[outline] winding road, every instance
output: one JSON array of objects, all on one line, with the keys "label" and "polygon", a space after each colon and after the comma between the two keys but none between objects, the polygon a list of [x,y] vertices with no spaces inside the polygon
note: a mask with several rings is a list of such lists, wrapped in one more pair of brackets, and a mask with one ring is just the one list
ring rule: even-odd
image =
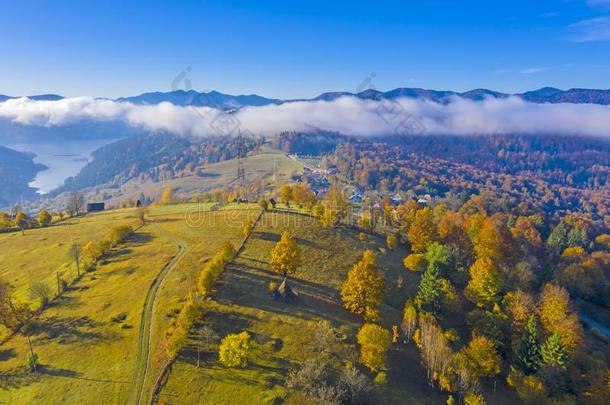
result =
[{"label": "winding road", "polygon": [[148,292],[144,303],[140,325],[138,346],[137,350],[135,371],[131,386],[128,403],[133,404],[147,403],[145,385],[149,369],[151,348],[150,344],[154,311],[158,290],[165,276],[173,270],[188,250],[188,246],[186,243],[167,231],[157,224],[154,224],[161,235],[176,245],[178,249],[176,253],[163,267],[153,280]]}]

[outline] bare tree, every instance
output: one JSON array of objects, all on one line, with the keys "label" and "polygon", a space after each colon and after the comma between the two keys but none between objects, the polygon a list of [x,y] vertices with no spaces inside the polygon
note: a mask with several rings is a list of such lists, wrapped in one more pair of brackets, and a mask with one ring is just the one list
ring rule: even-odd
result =
[{"label": "bare tree", "polygon": [[340,374],[338,384],[341,390],[344,391],[349,399],[349,403],[354,404],[359,404],[363,402],[367,393],[371,391],[373,387],[368,378],[354,367],[345,367]]},{"label": "bare tree", "polygon": [[206,325],[201,327],[198,332],[199,342],[197,346],[197,367],[200,367],[200,351],[208,351],[211,349],[211,345],[215,342],[218,337],[215,332],[211,327]]},{"label": "bare tree", "polygon": [[37,299],[40,301],[41,307],[45,307],[49,302],[51,298],[52,292],[50,286],[43,282],[39,281],[31,285],[30,290],[30,295],[32,299]]},{"label": "bare tree", "polygon": [[10,330],[19,331],[26,337],[29,347],[28,366],[32,372],[37,372],[37,356],[34,352],[32,343],[29,335],[27,332],[28,326],[32,319],[33,313],[27,304],[19,304],[15,305],[12,300],[10,286],[6,281],[0,279],[0,323]]},{"label": "bare tree", "polygon": [[432,386],[436,376],[445,374],[452,360],[453,354],[450,348],[441,328],[437,325],[435,320],[424,316],[420,316],[420,320],[421,354],[423,362],[426,367],[428,380]]},{"label": "bare tree", "polygon": [[67,203],[66,208],[73,213],[78,216],[82,210],[84,205],[84,197],[80,192],[75,190],[70,192],[67,199]]}]

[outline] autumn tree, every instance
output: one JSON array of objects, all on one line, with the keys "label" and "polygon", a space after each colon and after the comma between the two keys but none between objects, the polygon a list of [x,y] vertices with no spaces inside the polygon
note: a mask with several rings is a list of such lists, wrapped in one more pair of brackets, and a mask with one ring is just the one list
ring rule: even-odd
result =
[{"label": "autumn tree", "polygon": [[24,212],[18,212],[15,217],[14,221],[16,226],[22,231],[22,234],[24,234],[28,224],[27,217]]},{"label": "autumn tree", "polygon": [[469,369],[470,374],[476,378],[496,376],[500,372],[501,362],[500,357],[492,340],[483,336],[474,336],[466,347],[461,349],[457,356],[457,361]]},{"label": "autumn tree", "polygon": [[222,364],[227,367],[247,367],[248,359],[251,353],[252,346],[249,333],[245,331],[238,334],[229,334],[222,339],[219,349],[219,359]]},{"label": "autumn tree", "polygon": [[418,315],[415,306],[410,302],[406,302],[403,313],[403,319],[401,324],[401,328],[405,337],[407,343],[411,341],[417,325],[417,319]]},{"label": "autumn tree", "polygon": [[427,267],[427,262],[424,254],[418,254],[414,253],[405,257],[403,261],[405,268],[411,271],[418,272],[424,272]]},{"label": "autumn tree", "polygon": [[518,347],[515,354],[516,364],[527,374],[531,374],[537,371],[541,363],[540,345],[539,340],[537,323],[534,315],[530,315]]},{"label": "autumn tree", "polygon": [[370,323],[367,323],[362,326],[358,333],[357,340],[361,347],[360,358],[360,362],[372,371],[377,372],[386,368],[386,352],[389,348],[391,343],[390,332],[378,325]]},{"label": "autumn tree", "polygon": [[432,211],[427,207],[416,211],[413,221],[410,226],[407,233],[407,237],[411,245],[412,250],[416,253],[423,253],[432,242],[438,240],[438,236],[435,224],[434,225]]},{"label": "autumn tree", "polygon": [[288,205],[293,198],[293,190],[291,186],[287,185],[283,185],[279,190],[279,200],[284,204]]},{"label": "autumn tree", "polygon": [[44,210],[43,210],[39,212],[38,217],[37,219],[40,225],[44,227],[48,226],[51,222],[52,221],[52,217],[48,211]]},{"label": "autumn tree", "polygon": [[384,289],[384,282],[383,277],[379,274],[376,261],[376,257],[372,251],[367,250],[360,261],[356,263],[348,273],[346,281],[342,285],[340,294],[345,308],[351,312],[360,316],[367,320],[376,320],[380,317],[378,308],[382,301],[382,296]]},{"label": "autumn tree", "polygon": [[0,279],[0,323],[8,330],[16,332],[19,331],[25,336],[28,343],[29,352],[28,355],[28,366],[31,372],[36,372],[38,356],[34,352],[32,342],[26,326],[30,323],[34,315],[33,312],[27,304],[21,304],[13,302],[9,283]]},{"label": "autumn tree", "polygon": [[533,297],[529,294],[520,290],[512,291],[505,295],[503,302],[510,315],[514,330],[519,331],[523,330],[523,329],[527,323],[530,316],[535,310],[535,305]]},{"label": "autumn tree", "polygon": [[166,187],[163,191],[160,202],[161,205],[167,205],[173,203],[174,198],[173,193],[171,187]]},{"label": "autumn tree", "polygon": [[582,327],[576,313],[572,311],[567,291],[564,288],[551,283],[547,283],[542,290],[538,309],[541,323],[545,331],[550,334],[557,333],[561,336],[562,343],[568,353],[574,353],[582,341]]},{"label": "autumn tree", "polygon": [[284,232],[282,235],[280,240],[274,247],[271,254],[270,265],[277,273],[282,274],[285,278],[289,274],[293,274],[301,263],[301,251],[295,240],[288,232]]},{"label": "autumn tree", "polygon": [[498,301],[500,288],[502,287],[502,281],[500,272],[497,269],[492,259],[487,257],[483,257],[476,260],[469,270],[470,275],[470,279],[464,293],[469,299],[480,307],[491,305]]},{"label": "autumn tree", "polygon": [[474,245],[474,250],[477,258],[488,258],[493,260],[497,263],[508,263],[512,258],[514,241],[506,226],[502,222],[501,218],[495,217],[488,217],[483,221]]},{"label": "autumn tree", "polygon": [[253,225],[251,221],[247,221],[244,225],[242,231],[243,235],[246,237],[248,237],[251,233],[253,229]]}]

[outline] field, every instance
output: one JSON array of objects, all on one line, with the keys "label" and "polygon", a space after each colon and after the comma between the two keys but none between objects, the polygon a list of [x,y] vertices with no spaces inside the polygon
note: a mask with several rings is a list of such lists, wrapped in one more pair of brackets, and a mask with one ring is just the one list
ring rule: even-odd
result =
[{"label": "field", "polygon": [[88,273],[47,309],[34,323],[31,334],[33,346],[42,366],[40,372],[33,374],[24,369],[27,344],[23,335],[16,335],[2,346],[3,360],[0,364],[2,371],[0,400],[10,403],[99,403],[98,398],[106,398],[108,403],[125,403],[136,362],[136,351],[142,308],[147,291],[153,278],[176,251],[175,246],[159,235],[157,228],[151,225],[140,230],[111,254],[107,263],[97,267],[95,271]]},{"label": "field", "polygon": [[[99,189],[100,193],[104,191],[114,196],[105,203],[110,206],[117,206],[122,202],[131,199],[135,200],[142,194],[147,197],[158,198],[165,187],[171,187],[176,195],[187,196],[200,193],[201,191],[230,186],[234,184],[237,171],[237,159],[232,159],[226,161],[210,164],[202,168],[199,175],[187,173],[183,176],[162,182],[141,182],[137,180],[133,180],[124,184],[119,192],[115,189]],[[288,158],[285,154],[270,150],[262,153],[246,157],[243,161],[247,182],[252,183],[258,180],[267,185],[276,182],[286,182],[294,172],[302,172],[303,164]]]},{"label": "field", "polygon": [[46,228],[27,229],[23,235],[19,232],[0,234],[0,277],[11,284],[15,291],[16,300],[29,300],[29,288],[34,282],[41,281],[47,283],[52,286],[56,286],[56,273],[60,272],[61,276],[67,280],[71,280],[76,277],[76,266],[73,258],[72,241],[81,246],[89,241],[103,238],[112,227],[119,225],[135,223],[135,216],[133,210],[118,210],[91,216],[79,217],[66,220],[56,225]]},{"label": "field", "polygon": [[[98,403],[101,397],[105,403],[136,403],[139,397],[147,397],[163,363],[164,349],[159,343],[169,321],[194,283],[194,279],[204,262],[214,254],[226,239],[237,245],[242,239],[243,222],[255,218],[259,211],[255,206],[241,206],[239,210],[207,211],[208,205],[185,204],[150,208],[149,223],[120,245],[93,271],[85,274],[48,307],[35,321],[29,333],[41,366],[35,375],[25,369],[27,340],[19,333],[4,343],[0,352],[0,403]],[[21,240],[26,241],[28,249],[13,261],[20,264],[3,267],[3,277],[11,282],[19,300],[30,301],[28,290],[30,283],[39,280],[39,275],[50,283],[55,280],[55,268],[70,269],[69,237],[64,241],[67,225],[63,223],[43,229],[28,230],[24,236],[19,233],[1,235],[5,254],[23,246]],[[134,213],[131,209],[106,212],[70,220],[72,234],[81,245],[85,240],[101,238],[114,225],[134,222]],[[67,246],[58,252],[50,247],[47,259],[41,259],[39,252],[49,245],[53,247],[60,243]],[[30,268],[26,277],[22,275],[23,268]]]},{"label": "field", "polygon": [[[387,316],[383,323],[388,327],[399,322],[403,303],[407,296],[413,295],[416,288],[418,276],[403,271],[401,260],[407,253],[402,248],[389,252],[385,250],[383,241],[372,236],[364,243],[359,241],[356,232],[345,229],[323,229],[312,217],[286,213],[266,213],[248,240],[243,251],[225,273],[203,322],[210,325],[219,336],[247,330],[256,342],[255,356],[247,369],[229,369],[220,365],[215,353],[204,354],[202,367],[196,367],[195,340],[182,354],[160,396],[160,402],[175,403],[272,403],[280,399],[287,403],[302,403],[303,398],[286,390],[283,386],[286,373],[312,355],[310,335],[317,321],[329,320],[336,332],[345,336],[346,340],[338,341],[334,351],[333,362],[338,368],[346,360],[355,361],[357,354],[355,335],[362,322],[341,307],[338,289],[348,270],[360,257],[364,249],[372,249],[377,252],[379,263],[386,280],[388,295],[382,313]],[[409,398],[409,403],[432,404],[444,401],[442,394],[428,388],[419,367],[412,367],[419,362],[416,350],[399,345],[393,354],[389,383],[375,392],[375,403],[397,403]],[[284,230],[290,231],[295,237],[302,250],[303,264],[292,279],[292,286],[301,294],[297,303],[287,304],[272,300],[267,292],[268,282],[280,280],[270,269],[268,262],[270,252]],[[397,287],[398,276],[404,279],[402,288]]]}]

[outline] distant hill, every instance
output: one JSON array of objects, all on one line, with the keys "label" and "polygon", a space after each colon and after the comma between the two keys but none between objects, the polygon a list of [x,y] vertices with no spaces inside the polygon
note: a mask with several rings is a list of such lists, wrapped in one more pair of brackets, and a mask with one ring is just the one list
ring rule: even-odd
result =
[{"label": "distant hill", "polygon": [[[149,92],[134,96],[121,97],[113,100],[119,102],[128,102],[140,105],[152,105],[166,102],[180,106],[204,106],[222,109],[229,109],[250,106],[261,106],[300,101],[331,101],[344,96],[351,96],[363,99],[393,99],[404,97],[446,103],[453,97],[460,97],[471,100],[480,101],[486,98],[505,98],[511,96],[517,96],[534,103],[562,103],[610,105],[610,89],[588,89],[574,88],[567,90],[563,90],[551,87],[546,87],[521,93],[505,93],[487,89],[475,89],[463,92],[403,87],[383,92],[375,89],[369,89],[356,93],[343,91],[331,92],[325,92],[314,98],[282,99],[269,98],[254,94],[244,95],[233,95],[222,93],[217,91],[201,92],[194,90],[178,90],[167,92]],[[34,100],[62,100],[63,96],[52,94],[26,96]],[[0,103],[9,99],[20,98],[0,94]]]},{"label": "distant hill", "polygon": [[256,95],[230,95],[221,93],[216,91],[207,92],[198,92],[194,90],[184,91],[186,90],[177,90],[170,92],[157,92],[145,93],[138,96],[120,98],[115,101],[122,102],[130,102],[136,104],[158,104],[162,102],[168,102],[176,105],[183,106],[190,105],[199,107],[203,106],[221,109],[238,108],[246,106],[261,106],[281,103],[281,100],[267,98]]},{"label": "distant hill", "polygon": [[0,207],[4,207],[14,203],[22,199],[30,199],[36,196],[35,189],[28,186],[28,183],[33,180],[37,172],[47,168],[43,165],[34,163],[32,155],[20,152],[1,146],[0,147]]},{"label": "distant hill", "polygon": [[29,99],[41,101],[41,100],[48,101],[55,101],[60,100],[66,98],[60,95],[52,94],[31,95],[29,96],[9,96],[0,94],[0,102],[5,101],[9,99],[13,99],[25,97],[29,98]]}]

